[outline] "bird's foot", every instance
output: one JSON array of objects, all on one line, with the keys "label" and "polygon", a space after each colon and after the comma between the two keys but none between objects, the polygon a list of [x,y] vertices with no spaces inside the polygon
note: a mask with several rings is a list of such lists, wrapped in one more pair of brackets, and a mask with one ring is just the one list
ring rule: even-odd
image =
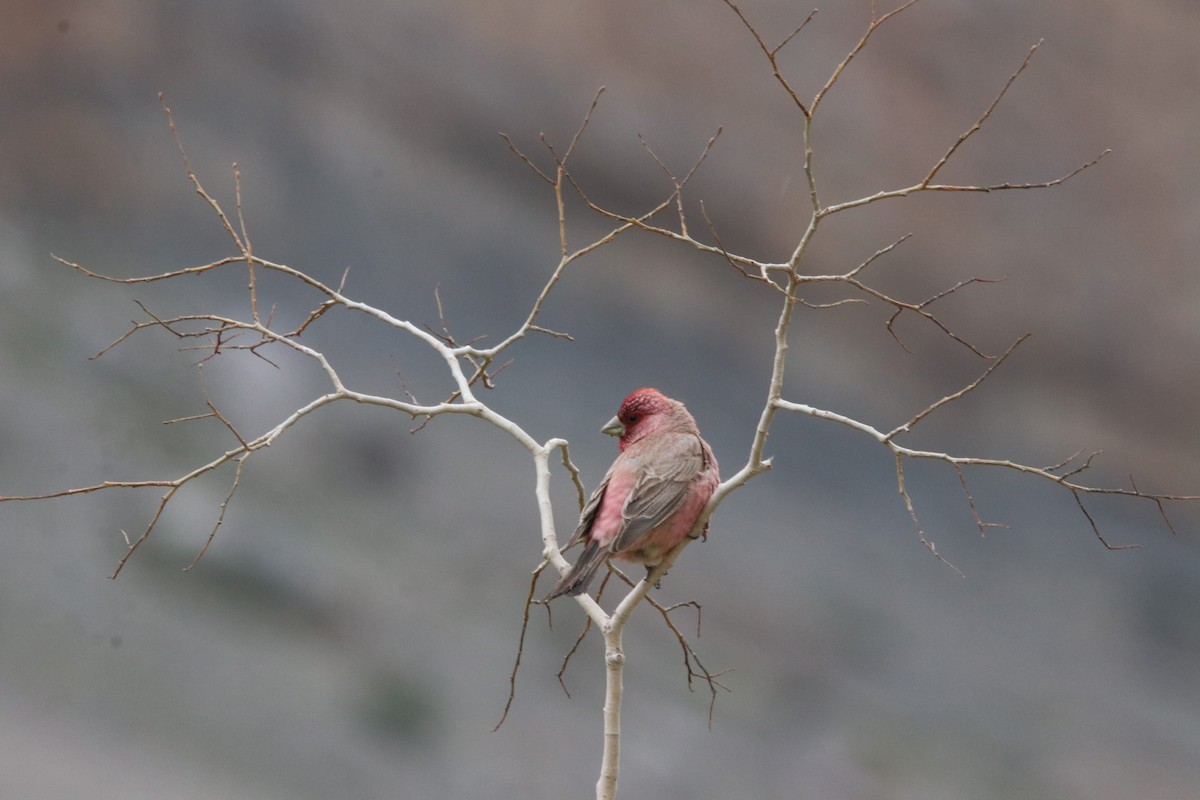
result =
[{"label": "bird's foot", "polygon": [[[656,590],[661,588],[661,578],[665,576],[668,573],[663,573],[663,575],[659,576],[659,579],[654,581],[653,586]],[[646,580],[649,580],[653,572],[657,565],[652,566],[646,566],[647,571]]]}]

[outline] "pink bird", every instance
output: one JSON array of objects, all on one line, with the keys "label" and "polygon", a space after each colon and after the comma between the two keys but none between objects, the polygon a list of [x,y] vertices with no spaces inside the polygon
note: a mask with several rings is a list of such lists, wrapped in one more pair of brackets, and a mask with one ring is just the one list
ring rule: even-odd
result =
[{"label": "pink bird", "polygon": [[619,437],[619,454],[581,512],[580,521],[567,547],[583,541],[584,548],[573,568],[556,585],[542,602],[564,595],[578,595],[586,592],[597,571],[610,556],[654,567],[689,534],[720,481],[718,465],[710,446],[701,438],[695,421],[684,405],[651,388],[641,388],[626,397],[616,416],[602,428],[602,432]]}]

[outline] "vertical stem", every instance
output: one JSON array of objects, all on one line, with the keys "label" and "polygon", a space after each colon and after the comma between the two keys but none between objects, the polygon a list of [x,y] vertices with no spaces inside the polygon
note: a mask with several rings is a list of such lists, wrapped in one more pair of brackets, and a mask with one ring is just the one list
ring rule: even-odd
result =
[{"label": "vertical stem", "polygon": [[596,790],[597,800],[615,800],[619,770],[620,742],[620,717],[623,687],[622,679],[625,657],[623,651],[622,638],[623,624],[608,627],[605,633],[606,693],[604,709],[604,735],[602,767]]},{"label": "vertical stem", "polygon": [[764,459],[763,454],[768,434],[782,393],[788,347],[788,335],[798,300],[797,295],[799,288],[799,265],[816,231],[823,214],[818,194],[812,163],[811,130],[812,126],[812,115],[806,115],[803,128],[804,172],[809,191],[811,210],[809,221],[788,262],[788,277],[783,301],[775,331],[775,352],[767,401],[763,409],[753,442],[747,467],[753,472],[761,471],[769,466],[769,459]]}]

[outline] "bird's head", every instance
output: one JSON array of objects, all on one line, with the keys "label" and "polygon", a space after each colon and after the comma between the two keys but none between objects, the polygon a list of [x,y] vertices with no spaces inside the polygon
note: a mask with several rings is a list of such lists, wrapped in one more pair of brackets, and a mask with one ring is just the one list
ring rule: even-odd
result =
[{"label": "bird's head", "polygon": [[665,396],[654,388],[641,388],[632,393],[623,401],[617,414],[601,429],[603,433],[619,437],[619,445],[621,450],[651,432],[689,423],[694,426],[690,415],[681,403]]}]

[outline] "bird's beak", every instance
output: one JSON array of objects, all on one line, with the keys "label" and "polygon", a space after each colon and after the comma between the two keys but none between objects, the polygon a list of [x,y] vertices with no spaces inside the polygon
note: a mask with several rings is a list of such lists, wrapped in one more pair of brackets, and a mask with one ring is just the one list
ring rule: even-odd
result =
[{"label": "bird's beak", "polygon": [[623,425],[615,415],[612,419],[601,428],[602,433],[614,436],[620,437],[625,434],[625,429]]}]

